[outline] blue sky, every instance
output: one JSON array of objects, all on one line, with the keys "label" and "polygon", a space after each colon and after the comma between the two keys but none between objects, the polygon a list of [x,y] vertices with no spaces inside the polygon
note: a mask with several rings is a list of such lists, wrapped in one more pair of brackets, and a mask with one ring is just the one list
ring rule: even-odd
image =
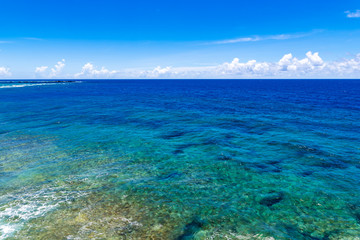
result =
[{"label": "blue sky", "polygon": [[[35,0],[30,1],[2,0],[0,14],[1,25],[0,32],[0,74],[2,78],[62,78],[83,77],[106,78],[184,78],[189,77],[240,78],[313,77],[334,76],[334,69],[339,67],[340,62],[347,63],[345,72],[336,71],[337,77],[360,77],[357,63],[360,59],[360,2],[354,0],[332,1],[297,1],[279,0],[267,1],[263,0],[243,1],[224,0],[220,1],[185,0],[179,1],[123,1],[105,0],[99,1],[65,0],[61,1]],[[313,54],[318,52],[323,62],[318,62],[305,55],[309,50]],[[291,53],[292,57],[284,68],[279,62],[285,55]],[[256,66],[252,63],[245,65],[252,60],[269,65]]]}]

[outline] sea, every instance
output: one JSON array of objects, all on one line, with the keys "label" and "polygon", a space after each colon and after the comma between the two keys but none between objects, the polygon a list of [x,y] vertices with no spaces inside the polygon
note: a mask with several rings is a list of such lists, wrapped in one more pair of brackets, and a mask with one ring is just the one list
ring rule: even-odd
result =
[{"label": "sea", "polygon": [[83,80],[79,81],[37,82],[0,82],[0,239],[177,239],[285,239],[331,240],[336,239],[360,239],[360,80]]}]

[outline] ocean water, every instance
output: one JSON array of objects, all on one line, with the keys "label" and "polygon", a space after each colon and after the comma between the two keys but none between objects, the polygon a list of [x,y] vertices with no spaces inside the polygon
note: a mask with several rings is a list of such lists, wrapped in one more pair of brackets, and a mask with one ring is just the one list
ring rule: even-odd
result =
[{"label": "ocean water", "polygon": [[249,80],[125,81],[86,81],[70,83],[0,83],[0,239],[312,239],[360,239],[360,80]]}]

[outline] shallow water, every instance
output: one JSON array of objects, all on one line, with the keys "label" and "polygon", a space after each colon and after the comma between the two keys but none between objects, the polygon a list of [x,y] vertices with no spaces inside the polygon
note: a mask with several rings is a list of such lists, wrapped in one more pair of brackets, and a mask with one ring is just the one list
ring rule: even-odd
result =
[{"label": "shallow water", "polygon": [[80,83],[42,84],[24,84],[20,87],[0,83],[0,239],[358,239],[360,229],[360,82],[348,80],[324,81],[267,80],[235,81],[222,80],[218,81],[85,81]]}]

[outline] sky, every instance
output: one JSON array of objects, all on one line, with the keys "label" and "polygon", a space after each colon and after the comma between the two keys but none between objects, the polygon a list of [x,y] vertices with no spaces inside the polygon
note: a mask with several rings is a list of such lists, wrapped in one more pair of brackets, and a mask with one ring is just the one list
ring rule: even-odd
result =
[{"label": "sky", "polygon": [[184,78],[360,78],[360,2],[356,0],[331,1],[315,0],[290,1],[286,0],[209,0],[163,0],[143,1],[139,0],[125,1],[106,0],[98,1],[70,0],[55,1],[43,0],[0,0],[0,79],[60,79],[87,78],[91,79]]}]

